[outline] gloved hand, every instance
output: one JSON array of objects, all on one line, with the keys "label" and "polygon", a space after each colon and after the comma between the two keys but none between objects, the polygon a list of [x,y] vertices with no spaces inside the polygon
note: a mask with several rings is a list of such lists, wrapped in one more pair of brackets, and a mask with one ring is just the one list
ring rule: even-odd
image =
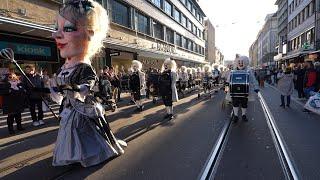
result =
[{"label": "gloved hand", "polygon": [[259,89],[255,89],[254,92],[258,93],[260,90]]}]

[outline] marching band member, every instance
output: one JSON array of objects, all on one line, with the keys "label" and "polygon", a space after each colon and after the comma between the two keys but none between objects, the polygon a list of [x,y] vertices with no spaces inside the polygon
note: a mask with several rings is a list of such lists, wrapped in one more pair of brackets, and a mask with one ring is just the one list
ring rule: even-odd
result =
[{"label": "marching band member", "polygon": [[[258,94],[259,90],[258,85],[252,72],[248,67],[249,63],[249,58],[246,56],[237,56],[234,62],[235,68],[236,66],[235,70],[230,72],[230,75],[227,81],[228,82],[229,82],[230,89],[230,93],[233,107],[233,115],[232,117],[235,124],[238,120],[239,107],[241,107],[242,116],[242,120],[244,121],[248,121],[246,114],[248,103],[249,93],[250,95],[249,90],[252,89]],[[239,85],[242,85],[247,82],[246,86],[248,86],[245,88],[238,88],[242,91],[245,89],[248,91],[246,92],[237,92],[238,95],[235,95],[234,91],[237,91],[234,89],[239,89],[237,88],[233,88],[233,76],[237,76],[237,74],[245,74],[245,76],[240,76],[243,77],[247,77],[245,78],[240,78],[242,82],[240,83],[243,83]]]},{"label": "marching band member", "polygon": [[130,88],[132,92],[133,98],[138,110],[142,111],[144,107],[143,104],[143,100],[146,95],[146,86],[145,73],[141,71],[142,69],[142,64],[140,61],[134,60],[132,61],[132,65],[131,67],[133,71],[133,73],[131,74],[129,82],[130,82]]},{"label": "marching band member", "polygon": [[56,143],[53,154],[53,166],[61,166],[75,163],[79,163],[85,167],[92,166],[124,153],[122,148],[119,143],[125,146],[125,142],[121,142],[115,138],[104,116],[104,112],[101,105],[96,102],[90,90],[94,86],[97,76],[91,65],[90,59],[96,54],[103,45],[103,41],[109,28],[107,12],[100,4],[92,0],[66,0],[57,17],[56,31],[52,35],[55,40],[60,51],[60,56],[67,59],[57,74],[57,80],[58,88],[51,88],[52,96],[56,102],[61,103],[62,111],[60,114],[61,120]]},{"label": "marching band member", "polygon": [[163,118],[167,119],[166,118],[172,119],[174,118],[173,113],[173,102],[177,102],[178,100],[178,95],[176,87],[176,82],[178,78],[178,76],[176,72],[176,63],[175,61],[170,59],[171,58],[167,58],[164,62],[162,68],[162,72],[161,74],[159,84],[160,82],[160,93],[162,97],[162,99],[166,108],[167,115]]}]

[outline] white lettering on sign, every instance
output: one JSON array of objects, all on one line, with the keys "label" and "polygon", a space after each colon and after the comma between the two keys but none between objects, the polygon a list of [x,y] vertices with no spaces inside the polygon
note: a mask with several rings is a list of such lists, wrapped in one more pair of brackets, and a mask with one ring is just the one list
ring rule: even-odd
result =
[{"label": "white lettering on sign", "polygon": [[35,48],[24,46],[17,46],[17,53],[20,54],[28,54],[37,55],[41,55],[45,56],[46,54],[44,49],[39,47],[40,48]]},{"label": "white lettering on sign", "polygon": [[166,44],[157,43],[157,50],[171,53],[176,53],[176,48],[173,46]]}]

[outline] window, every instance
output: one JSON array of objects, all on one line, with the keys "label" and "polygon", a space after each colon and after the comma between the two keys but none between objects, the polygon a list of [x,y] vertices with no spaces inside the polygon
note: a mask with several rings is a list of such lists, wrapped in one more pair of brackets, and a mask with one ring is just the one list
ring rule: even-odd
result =
[{"label": "window", "polygon": [[305,9],[305,18],[307,19],[309,16],[309,7],[308,5]]},{"label": "window", "polygon": [[192,51],[193,48],[192,47],[193,42],[190,40],[188,40],[188,50]]},{"label": "window", "polygon": [[165,0],[164,3],[164,10],[168,15],[172,16],[172,6],[169,2]]},{"label": "window", "polygon": [[138,12],[137,12],[136,16],[137,28],[138,31],[145,34],[149,34],[149,27],[148,18],[142,14]]},{"label": "window", "polygon": [[174,15],[174,19],[178,22],[180,22],[180,18],[181,14],[178,10],[175,9],[174,13],[175,11]]},{"label": "window", "polygon": [[123,4],[118,2],[118,1],[113,0],[111,5],[112,11],[111,9],[112,17],[112,22],[128,27],[129,27],[129,8]]},{"label": "window", "polygon": [[186,38],[182,36],[182,47],[186,49],[187,49],[187,39]]},{"label": "window", "polygon": [[200,29],[198,29],[198,37],[201,38],[201,34],[202,34]]},{"label": "window", "polygon": [[159,8],[161,8],[161,0],[152,0],[152,3],[158,7]]},{"label": "window", "polygon": [[200,16],[201,18],[200,12],[199,14],[198,12],[196,17],[199,22],[200,20]]},{"label": "window", "polygon": [[162,39],[162,40],[164,39],[163,36],[164,38],[163,33],[163,25],[158,22],[154,21],[153,22],[153,34],[155,38]]},{"label": "window", "polygon": [[193,25],[193,34],[197,35],[197,30],[198,32],[196,25]]},{"label": "window", "polygon": [[181,24],[185,27],[187,27],[187,21],[185,16],[181,14]]},{"label": "window", "polygon": [[314,11],[314,9],[313,0],[309,5],[309,16],[313,15]]},{"label": "window", "polygon": [[193,43],[193,52],[196,52],[197,48],[197,44],[195,43]]},{"label": "window", "polygon": [[188,0],[187,1],[187,3],[186,6],[187,4],[187,8],[190,12],[192,10],[191,7],[192,6],[190,1]]},{"label": "window", "polygon": [[179,46],[180,48],[182,45],[182,38],[181,40],[182,36],[176,33],[175,44]]},{"label": "window", "polygon": [[191,31],[192,31],[192,27],[193,27],[192,23],[189,19],[188,21],[187,28]]},{"label": "window", "polygon": [[196,10],[194,6],[192,6],[192,13],[195,17],[196,15]]},{"label": "window", "polygon": [[166,41],[170,43],[174,44],[174,34],[173,30],[172,30],[168,28],[166,28]]}]

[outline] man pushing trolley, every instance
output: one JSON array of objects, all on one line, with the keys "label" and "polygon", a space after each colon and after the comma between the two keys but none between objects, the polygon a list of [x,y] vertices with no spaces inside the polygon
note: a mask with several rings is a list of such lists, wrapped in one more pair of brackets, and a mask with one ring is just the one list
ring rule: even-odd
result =
[{"label": "man pushing trolley", "polygon": [[227,82],[228,84],[233,108],[231,117],[234,123],[236,123],[239,119],[239,108],[241,108],[242,120],[246,122],[248,119],[246,115],[247,108],[248,104],[248,100],[251,93],[249,91],[253,89],[257,94],[259,92],[258,85],[252,72],[248,67],[249,63],[249,58],[246,56],[237,56],[234,62],[234,65],[235,69],[231,71],[229,77],[228,75]]}]

